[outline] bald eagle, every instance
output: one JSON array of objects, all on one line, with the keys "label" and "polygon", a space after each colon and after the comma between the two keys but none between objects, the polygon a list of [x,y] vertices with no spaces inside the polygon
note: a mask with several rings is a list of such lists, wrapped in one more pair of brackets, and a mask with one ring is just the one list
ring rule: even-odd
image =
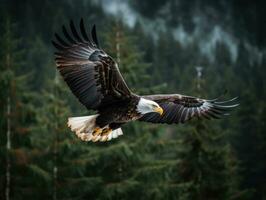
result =
[{"label": "bald eagle", "polygon": [[100,48],[96,34],[95,24],[91,31],[91,37],[88,36],[82,18],[77,30],[72,20],[70,23],[70,31],[68,31],[64,25],[62,28],[64,39],[55,33],[56,41],[51,41],[58,51],[55,54],[55,60],[57,68],[72,92],[87,109],[97,111],[96,115],[77,117],[72,117],[68,119],[68,125],[82,141],[108,141],[123,134],[121,127],[124,124],[131,121],[138,120],[146,122],[174,124],[183,123],[193,118],[218,118],[226,114],[238,104],[230,104],[235,98],[228,101],[219,102],[217,99],[209,100],[177,94],[166,94],[142,96],[135,94],[129,89],[120,72],[117,64],[113,58]]}]

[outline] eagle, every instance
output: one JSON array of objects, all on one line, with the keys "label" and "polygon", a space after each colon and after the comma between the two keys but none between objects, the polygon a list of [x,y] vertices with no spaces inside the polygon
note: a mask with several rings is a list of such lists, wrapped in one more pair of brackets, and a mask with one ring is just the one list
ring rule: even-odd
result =
[{"label": "eagle", "polygon": [[63,24],[62,29],[64,37],[61,37],[55,32],[55,40],[51,42],[57,50],[55,53],[55,60],[57,68],[72,92],[87,109],[97,111],[95,115],[68,118],[68,125],[75,134],[83,141],[108,141],[124,134],[122,133],[121,126],[131,121],[139,120],[144,122],[173,124],[184,123],[193,118],[219,118],[225,115],[239,104],[232,103],[236,98],[225,101],[219,101],[218,98],[210,100],[178,94],[165,94],[147,95],[143,96],[133,93],[127,85],[120,72],[117,62],[100,47],[97,38],[95,25],[92,27],[90,36],[88,35],[84,25],[83,19],[81,18],[78,30],[71,19],[69,25],[69,31]]}]

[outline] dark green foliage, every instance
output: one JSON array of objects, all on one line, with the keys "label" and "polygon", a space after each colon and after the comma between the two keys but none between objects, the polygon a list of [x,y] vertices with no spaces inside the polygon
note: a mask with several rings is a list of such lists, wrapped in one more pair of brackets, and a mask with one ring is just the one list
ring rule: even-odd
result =
[{"label": "dark green foliage", "polygon": [[24,53],[18,48],[20,40],[19,42],[14,34],[15,24],[8,18],[1,22],[1,29],[4,30],[0,42],[1,47],[6,51],[1,51],[0,62],[1,75],[0,77],[1,99],[0,98],[1,105],[0,109],[1,115],[0,121],[1,135],[1,164],[1,197],[4,197],[5,188],[8,187],[6,176],[8,170],[10,173],[10,186],[9,186],[11,197],[19,199],[19,195],[23,190],[26,196],[31,193],[31,179],[23,180],[23,178],[29,174],[29,166],[31,161],[30,131],[29,127],[34,120],[34,108],[31,103],[35,96],[27,89],[28,85],[27,80],[29,75],[25,74],[21,75],[19,72],[19,68],[24,66],[22,59]]}]

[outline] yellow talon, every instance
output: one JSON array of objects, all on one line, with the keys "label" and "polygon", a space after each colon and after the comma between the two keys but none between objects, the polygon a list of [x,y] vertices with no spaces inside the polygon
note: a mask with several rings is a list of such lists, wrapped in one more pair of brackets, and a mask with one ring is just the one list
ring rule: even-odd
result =
[{"label": "yellow talon", "polygon": [[101,128],[97,127],[96,127],[93,132],[92,134],[93,136],[97,136],[101,134],[103,130]]},{"label": "yellow talon", "polygon": [[112,132],[112,129],[111,128],[107,128],[103,129],[103,130],[101,134],[101,136],[106,136],[110,134],[108,133]]}]

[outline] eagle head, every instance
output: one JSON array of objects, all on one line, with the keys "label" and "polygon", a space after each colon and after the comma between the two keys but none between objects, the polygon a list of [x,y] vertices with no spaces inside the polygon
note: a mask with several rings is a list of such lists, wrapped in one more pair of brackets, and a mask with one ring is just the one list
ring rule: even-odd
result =
[{"label": "eagle head", "polygon": [[137,111],[142,114],[144,114],[152,112],[156,112],[160,114],[161,116],[163,113],[163,109],[158,105],[159,104],[155,102],[147,99],[141,98],[140,99],[137,105]]}]

